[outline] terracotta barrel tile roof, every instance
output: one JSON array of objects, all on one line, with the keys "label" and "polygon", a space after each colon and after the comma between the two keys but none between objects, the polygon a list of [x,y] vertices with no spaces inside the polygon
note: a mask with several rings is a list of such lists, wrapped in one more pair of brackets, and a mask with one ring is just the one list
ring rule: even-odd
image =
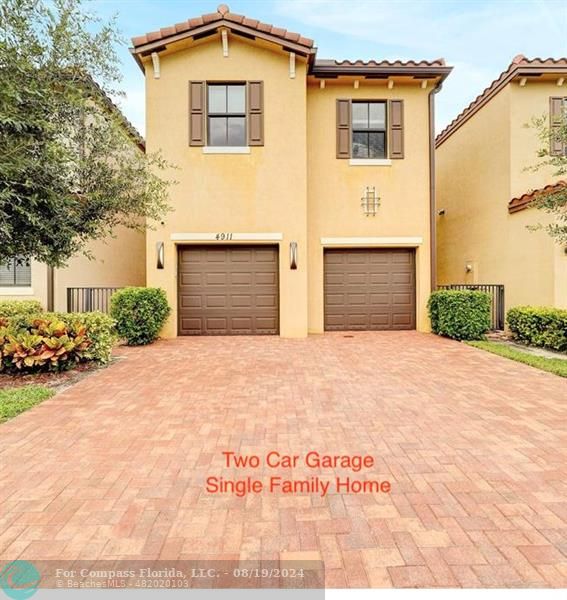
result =
[{"label": "terracotta barrel tile roof", "polygon": [[442,57],[431,61],[422,60],[418,61],[411,60],[405,61],[398,60],[394,61],[384,60],[380,61],[372,60],[365,61],[361,59],[358,59],[354,61],[348,60],[344,60],[340,61],[336,60],[319,60],[315,63],[322,66],[325,65],[350,66],[369,66],[373,67],[392,66],[398,66],[402,67],[411,66],[423,67],[440,66],[445,66],[445,61]]},{"label": "terracotta barrel tile roof", "polygon": [[436,148],[440,145],[490,99],[495,95],[508,83],[516,76],[520,74],[525,70],[529,72],[531,70],[537,72],[538,69],[548,70],[554,67],[558,67],[562,69],[567,69],[567,58],[548,58],[544,59],[540,58],[528,59],[524,55],[520,54],[513,58],[508,68],[504,71],[486,88],[441,131],[436,138]]},{"label": "terracotta barrel tile roof", "polygon": [[527,208],[530,203],[537,198],[548,194],[552,194],[561,190],[567,187],[567,180],[561,180],[553,184],[549,184],[542,188],[530,191],[522,195],[511,200],[508,205],[508,210],[510,213],[517,212],[526,208]]},{"label": "terracotta barrel tile roof", "polygon": [[132,38],[132,44],[135,49],[139,47],[155,41],[164,40],[174,35],[181,33],[189,32],[193,29],[212,23],[225,21],[236,23],[257,31],[269,34],[275,37],[293,42],[310,49],[314,47],[314,40],[306,38],[295,32],[290,32],[285,29],[237,14],[231,13],[229,7],[221,4],[217,9],[217,12],[206,14],[196,18],[191,18],[184,22],[180,23],[138,36]]}]

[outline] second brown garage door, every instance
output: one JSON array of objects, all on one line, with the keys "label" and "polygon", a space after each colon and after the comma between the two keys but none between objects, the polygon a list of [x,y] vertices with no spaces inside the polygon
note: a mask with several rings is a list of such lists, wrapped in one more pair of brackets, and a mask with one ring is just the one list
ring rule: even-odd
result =
[{"label": "second brown garage door", "polygon": [[334,249],[324,251],[324,320],[325,330],[398,330],[415,328],[415,254],[413,250],[399,249]]},{"label": "second brown garage door", "polygon": [[279,304],[278,283],[278,248],[270,246],[236,246],[198,246],[184,247],[179,250],[179,295],[178,300],[179,322],[179,335],[236,335],[277,334],[279,322],[278,313]]}]

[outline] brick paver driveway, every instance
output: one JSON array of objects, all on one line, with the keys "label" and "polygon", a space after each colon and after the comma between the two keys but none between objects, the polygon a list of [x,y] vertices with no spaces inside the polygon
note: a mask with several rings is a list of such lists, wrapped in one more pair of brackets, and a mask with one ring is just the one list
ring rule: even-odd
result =
[{"label": "brick paver driveway", "polygon": [[[0,427],[0,555],[3,559],[163,557],[324,558],[329,586],[566,586],[567,578],[567,383],[562,379],[448,340],[413,332],[330,334],[297,341],[272,338],[200,338],[163,341],[146,348],[120,349],[123,359]],[[235,477],[235,471],[223,468],[222,450],[263,455],[271,449],[300,455],[311,449],[336,454],[372,454],[377,466],[363,473],[365,477],[391,480],[391,494],[312,495],[253,494],[243,498],[205,493],[206,476]],[[242,470],[237,475],[266,476],[266,470]],[[352,475],[349,471],[326,471],[323,475]],[[295,478],[308,474],[300,467],[292,472]]]}]

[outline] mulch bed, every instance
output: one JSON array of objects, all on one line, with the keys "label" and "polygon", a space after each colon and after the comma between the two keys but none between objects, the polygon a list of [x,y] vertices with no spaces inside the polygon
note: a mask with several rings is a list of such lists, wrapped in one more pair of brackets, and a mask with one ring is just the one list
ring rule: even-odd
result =
[{"label": "mulch bed", "polygon": [[30,374],[0,374],[0,389],[4,389],[21,387],[29,385],[41,385],[50,388],[56,388],[67,387],[74,384],[89,374],[107,366],[89,362],[77,364],[77,367],[71,370],[59,372],[45,372]]}]

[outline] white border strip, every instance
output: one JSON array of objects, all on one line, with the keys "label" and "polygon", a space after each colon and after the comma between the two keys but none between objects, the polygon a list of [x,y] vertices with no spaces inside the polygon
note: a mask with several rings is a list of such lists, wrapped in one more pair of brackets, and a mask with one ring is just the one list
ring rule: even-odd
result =
[{"label": "white border strip", "polygon": [[13,286],[15,287],[11,287],[0,287],[0,296],[30,296],[34,295],[34,291],[32,287],[24,287],[26,286],[19,287]]},{"label": "white border strip", "polygon": [[250,154],[250,147],[223,146],[219,147],[211,146],[205,146],[201,149],[203,154]]},{"label": "white border strip", "polygon": [[284,238],[282,233],[245,233],[223,232],[216,233],[172,233],[170,237],[171,241],[209,241],[220,242],[243,241],[280,241]]},{"label": "white border strip", "polygon": [[322,237],[321,242],[322,246],[340,245],[363,246],[376,245],[414,246],[423,244],[423,238],[418,236],[414,237]]},{"label": "white border strip", "polygon": [[349,166],[391,166],[392,162],[391,159],[349,159]]}]

